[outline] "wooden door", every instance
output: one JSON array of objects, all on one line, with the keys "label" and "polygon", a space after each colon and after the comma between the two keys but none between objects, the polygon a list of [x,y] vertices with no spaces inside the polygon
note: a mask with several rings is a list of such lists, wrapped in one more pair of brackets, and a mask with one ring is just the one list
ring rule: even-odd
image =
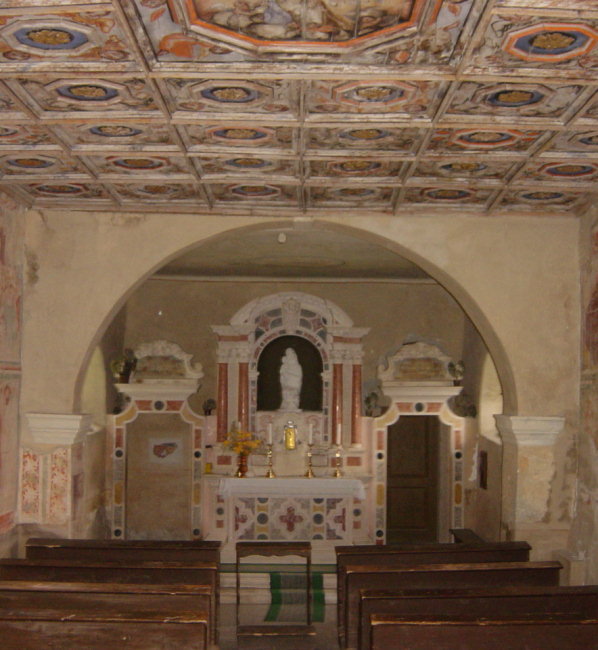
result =
[{"label": "wooden door", "polygon": [[438,418],[431,416],[401,416],[398,421],[388,428],[387,461],[387,543],[438,541],[439,432],[440,428]]}]

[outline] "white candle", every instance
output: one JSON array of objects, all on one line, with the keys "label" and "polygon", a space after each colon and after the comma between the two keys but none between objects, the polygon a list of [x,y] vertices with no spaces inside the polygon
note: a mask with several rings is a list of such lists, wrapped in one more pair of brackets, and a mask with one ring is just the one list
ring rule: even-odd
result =
[{"label": "white candle", "polygon": [[341,444],[341,423],[338,423],[337,426],[336,439],[336,443],[339,447]]},{"label": "white candle", "polygon": [[268,444],[272,444],[273,437],[272,424],[273,423],[268,423]]},{"label": "white candle", "polygon": [[308,442],[308,444],[313,444],[313,425],[311,422],[309,425]]}]

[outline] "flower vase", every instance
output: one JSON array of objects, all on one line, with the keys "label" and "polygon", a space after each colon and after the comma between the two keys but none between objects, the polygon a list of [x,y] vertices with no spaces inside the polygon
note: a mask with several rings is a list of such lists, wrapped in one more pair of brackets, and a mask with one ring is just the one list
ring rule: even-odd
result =
[{"label": "flower vase", "polygon": [[235,476],[239,478],[245,478],[248,470],[248,455],[239,452],[238,457],[238,465],[237,470]]}]

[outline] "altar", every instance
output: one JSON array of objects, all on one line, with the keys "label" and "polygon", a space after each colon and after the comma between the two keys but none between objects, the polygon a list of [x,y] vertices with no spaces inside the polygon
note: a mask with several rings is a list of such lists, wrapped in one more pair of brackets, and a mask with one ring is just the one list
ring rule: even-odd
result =
[{"label": "altar", "polygon": [[309,541],[331,553],[336,544],[352,544],[362,529],[362,511],[367,495],[368,484],[358,478],[303,478],[299,477],[271,478],[256,477],[242,478],[212,476],[204,477],[203,494],[208,502],[204,511],[216,513],[215,527],[209,536],[219,539],[227,546],[238,541]]}]

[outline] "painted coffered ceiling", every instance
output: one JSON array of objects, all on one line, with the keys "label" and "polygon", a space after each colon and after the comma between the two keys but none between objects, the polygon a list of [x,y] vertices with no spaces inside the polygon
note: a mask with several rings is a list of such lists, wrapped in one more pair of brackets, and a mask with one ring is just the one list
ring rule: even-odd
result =
[{"label": "painted coffered ceiling", "polygon": [[598,171],[598,0],[3,0],[0,6],[0,188],[25,205],[79,209],[274,215],[367,211],[397,216],[431,212],[497,216],[516,213],[579,215],[592,202]]}]

